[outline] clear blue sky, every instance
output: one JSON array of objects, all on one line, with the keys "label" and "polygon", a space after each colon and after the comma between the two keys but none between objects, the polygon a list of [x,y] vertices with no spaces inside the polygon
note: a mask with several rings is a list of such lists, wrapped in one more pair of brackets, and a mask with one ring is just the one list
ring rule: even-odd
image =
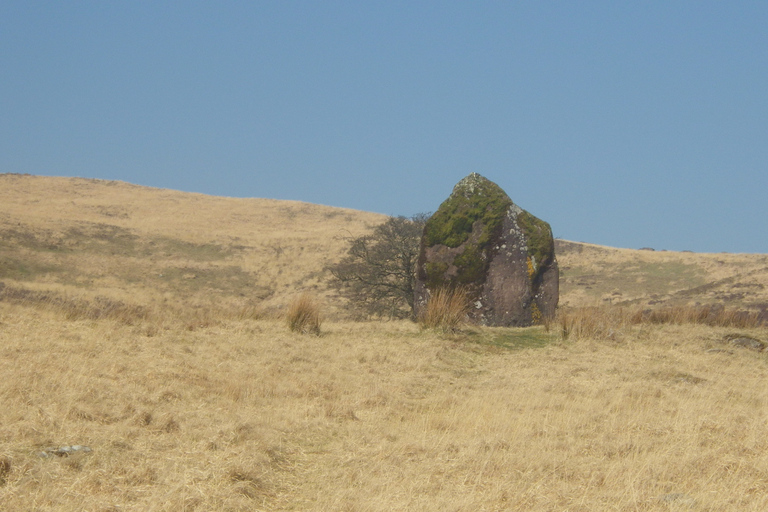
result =
[{"label": "clear blue sky", "polygon": [[0,1],[0,172],[99,178],[215,195],[288,199],[400,215],[436,210],[460,178],[475,171],[498,183],[517,204],[550,223],[556,237],[620,247],[768,253],[768,3],[764,1],[402,1],[66,1]]}]

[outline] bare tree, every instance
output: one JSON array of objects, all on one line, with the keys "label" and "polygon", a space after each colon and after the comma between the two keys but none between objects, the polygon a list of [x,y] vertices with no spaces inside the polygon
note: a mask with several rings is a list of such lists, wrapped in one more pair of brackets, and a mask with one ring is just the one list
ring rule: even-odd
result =
[{"label": "bare tree", "polygon": [[428,216],[424,213],[408,218],[401,216],[391,218],[375,228],[372,234],[349,239],[350,247],[346,256],[339,262],[329,267],[333,279],[332,283],[337,289],[361,315],[397,318],[413,317],[414,295],[413,291],[416,267],[424,224]]}]

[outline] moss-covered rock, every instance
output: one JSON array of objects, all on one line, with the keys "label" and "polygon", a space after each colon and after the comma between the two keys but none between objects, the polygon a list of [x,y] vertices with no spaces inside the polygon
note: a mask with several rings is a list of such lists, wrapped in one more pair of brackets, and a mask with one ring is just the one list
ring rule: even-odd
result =
[{"label": "moss-covered rock", "polygon": [[499,186],[476,173],[472,173],[457,184],[450,196],[427,222],[424,229],[424,246],[429,247],[443,247],[449,249],[461,248],[460,251],[443,251],[443,257],[435,259],[442,265],[431,265],[426,269],[427,273],[426,278],[432,287],[477,284],[482,282],[487,271],[493,249],[493,244],[500,236],[504,219],[512,201]]},{"label": "moss-covered rock", "polygon": [[476,223],[480,223],[481,227],[476,244],[482,247],[488,245],[493,238],[497,237],[507,210],[513,202],[499,186],[476,173],[472,173],[455,186],[452,194],[426,223],[424,234],[427,245],[432,246],[440,244],[454,248],[467,241]]},{"label": "moss-covered rock", "polygon": [[551,230],[548,224],[518,207],[499,186],[476,173],[472,173],[457,184],[452,193],[426,223],[422,240],[417,276],[416,295],[416,312],[425,305],[431,291],[440,288],[462,286],[469,290],[475,306],[470,316],[480,323],[490,325],[529,325],[553,314],[557,303],[557,267]]},{"label": "moss-covered rock", "polygon": [[547,267],[555,256],[554,240],[551,229],[548,223],[535,217],[526,211],[522,211],[517,217],[517,221],[525,236],[527,241],[527,253],[530,258],[533,270],[531,278],[536,279],[540,272]]}]

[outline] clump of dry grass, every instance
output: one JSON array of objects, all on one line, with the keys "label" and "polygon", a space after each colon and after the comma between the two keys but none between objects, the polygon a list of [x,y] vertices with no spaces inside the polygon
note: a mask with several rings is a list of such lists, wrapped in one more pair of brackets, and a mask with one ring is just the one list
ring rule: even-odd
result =
[{"label": "clump of dry grass", "polygon": [[432,293],[429,298],[424,310],[420,316],[419,323],[425,328],[441,329],[447,331],[456,331],[466,320],[470,305],[470,298],[466,288],[460,287],[456,288],[439,288]]},{"label": "clump of dry grass", "polygon": [[562,339],[612,339],[625,332],[634,325],[705,325],[711,327],[719,327],[747,329],[760,327],[762,323],[759,313],[712,306],[681,306],[653,309],[630,309],[608,306],[597,306],[560,310],[557,321]]},{"label": "clump of dry grass", "polygon": [[0,486],[4,485],[7,479],[11,472],[12,467],[12,463],[10,458],[6,456],[2,456],[0,459]]},{"label": "clump of dry grass", "polygon": [[681,306],[639,311],[634,314],[633,323],[674,324],[678,325],[689,324],[707,325],[713,327],[752,328],[758,327],[761,323],[759,313],[725,308],[726,307],[705,305],[706,306]]},{"label": "clump of dry grass", "polygon": [[286,315],[286,320],[289,328],[292,332],[296,332],[304,334],[312,334],[319,335],[322,321],[319,306],[315,299],[311,294],[303,293],[293,300],[289,306]]},{"label": "clump of dry grass", "polygon": [[585,307],[559,311],[557,321],[562,339],[584,339],[588,338],[597,339],[613,338],[631,324],[631,315],[621,308],[601,307]]}]

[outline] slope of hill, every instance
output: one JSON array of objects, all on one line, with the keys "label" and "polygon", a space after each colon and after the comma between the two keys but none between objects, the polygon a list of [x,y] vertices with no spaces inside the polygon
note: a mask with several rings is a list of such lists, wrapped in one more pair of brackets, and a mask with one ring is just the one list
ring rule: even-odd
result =
[{"label": "slope of hill", "polygon": [[327,290],[323,266],[340,258],[346,248],[345,237],[358,236],[386,219],[384,215],[292,201],[224,198],[137,186],[126,183],[88,179],[6,175],[0,175],[0,280],[9,286],[69,296],[101,297],[130,304],[155,306],[171,303],[197,307],[229,308],[260,304],[279,308],[297,291],[312,290],[323,296]]},{"label": "slope of hill", "polygon": [[[311,291],[325,298],[331,315],[341,306],[329,290],[325,266],[341,257],[348,246],[344,237],[359,236],[385,220],[385,215],[293,201],[218,197],[138,186],[115,181],[2,174],[0,178],[0,280],[8,290],[24,290],[44,295],[49,300],[83,297],[146,307],[198,308],[207,309],[280,308],[298,292]],[[720,304],[747,309],[765,309],[768,299],[768,256],[751,254],[702,254],[622,249],[558,240],[556,249],[561,271],[561,306],[605,304],[636,305]]]},{"label": "slope of hill", "polygon": [[704,305],[721,305],[732,309],[764,310],[768,307],[768,255],[720,253],[716,254],[622,249],[558,240],[555,246],[561,273],[561,306],[588,306],[600,304],[655,306]]}]

